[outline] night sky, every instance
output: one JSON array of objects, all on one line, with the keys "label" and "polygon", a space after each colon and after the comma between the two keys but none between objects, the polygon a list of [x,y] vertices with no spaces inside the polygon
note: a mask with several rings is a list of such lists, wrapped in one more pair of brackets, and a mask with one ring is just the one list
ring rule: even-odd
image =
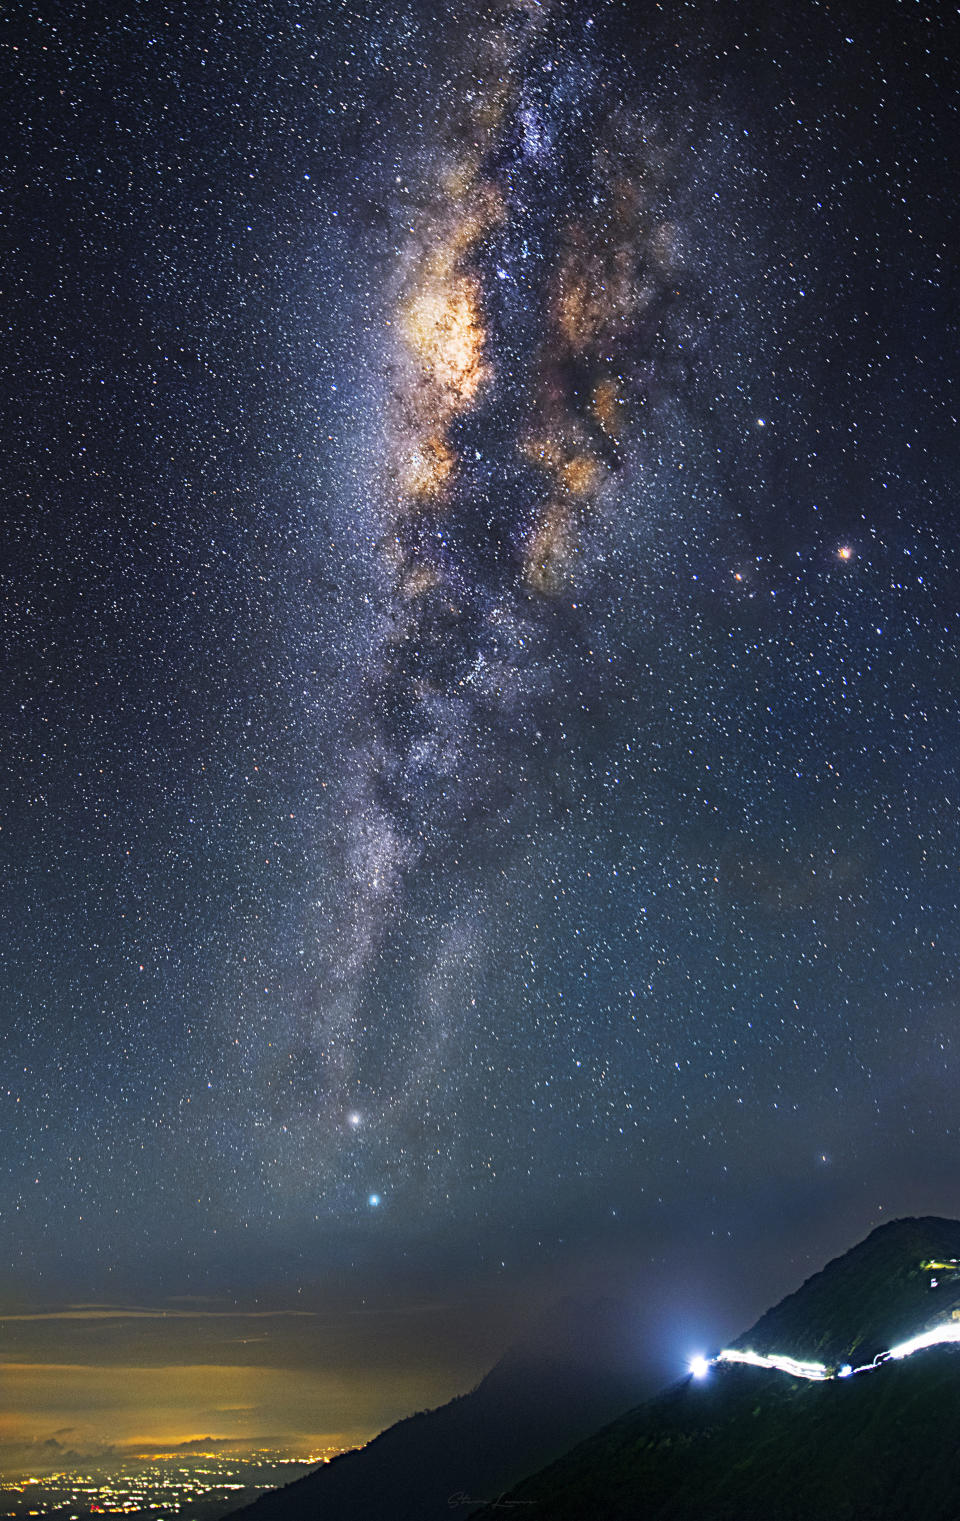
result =
[{"label": "night sky", "polygon": [[70,3],[8,9],[0,34],[0,420],[3,476],[0,1187],[0,1466],[141,1441],[355,1439],[469,1386],[529,1316],[565,1292],[618,1294],[647,1317],[637,1368],[675,1377],[692,1347],[720,1341],[881,1220],[903,1213],[960,1214],[960,541],[957,520],[957,18],[947,4],[547,3]]}]

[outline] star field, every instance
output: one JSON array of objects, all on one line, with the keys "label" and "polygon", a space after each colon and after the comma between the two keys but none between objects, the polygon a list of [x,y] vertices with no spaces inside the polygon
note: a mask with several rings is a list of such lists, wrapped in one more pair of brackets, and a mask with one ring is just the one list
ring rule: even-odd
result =
[{"label": "star field", "polygon": [[4,520],[0,923],[5,1031],[0,1103],[3,1293],[16,1304],[114,1294],[256,1293],[312,1275],[403,1306],[425,1261],[444,1300],[506,1274],[517,1306],[568,1274],[732,1232],[741,1242],[794,1215],[838,1247],[885,1212],[956,1211],[956,1004],[960,986],[960,550],[956,527],[956,37],[945,7],[806,3],[785,19],[742,5],[452,5],[230,4],[211,9],[149,4],[23,6],[5,20],[2,187]]}]

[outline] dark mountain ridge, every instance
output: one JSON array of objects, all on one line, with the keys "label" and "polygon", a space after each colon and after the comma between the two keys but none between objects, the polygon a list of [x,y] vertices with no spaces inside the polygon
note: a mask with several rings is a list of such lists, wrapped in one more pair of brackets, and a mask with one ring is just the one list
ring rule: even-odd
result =
[{"label": "dark mountain ridge", "polygon": [[833,1364],[870,1361],[879,1353],[948,1316],[960,1303],[960,1273],[924,1268],[923,1263],[960,1261],[960,1222],[936,1217],[896,1219],[879,1227],[855,1247],[834,1260],[761,1317],[751,1329],[732,1343],[732,1347],[768,1354],[773,1352]]},{"label": "dark mountain ridge", "polygon": [[535,1324],[527,1335],[507,1352],[472,1391],[440,1407],[402,1420],[357,1451],[347,1453],[282,1489],[267,1494],[237,1514],[250,1521],[427,1521],[470,1515],[480,1498],[494,1496],[545,1464],[648,1392],[637,1375],[627,1311],[609,1300],[585,1305],[566,1299]]},{"label": "dark mountain ridge", "polygon": [[[905,1362],[887,1364],[868,1375],[820,1384],[802,1382],[771,1371],[745,1367],[717,1367],[702,1384],[688,1379],[624,1417],[506,1495],[512,1513],[546,1521],[771,1521],[956,1521],[960,1513],[960,1450],[955,1439],[960,1417],[960,1350],[945,1348],[928,1350]],[[487,1507],[474,1520],[492,1521],[508,1512]]]},{"label": "dark mountain ridge", "polygon": [[[757,1521],[854,1521],[957,1521],[960,1511],[960,1347],[941,1346],[851,1377],[816,1383],[749,1366],[716,1365],[704,1380],[686,1379],[611,1424],[504,1497],[515,1511],[540,1521]],[[765,1354],[778,1353],[833,1365],[871,1363],[877,1354],[937,1323],[955,1324],[960,1295],[960,1222],[931,1217],[890,1222],[823,1269],[766,1314],[733,1345]],[[493,1521],[503,1510],[483,1509],[478,1517]]]},{"label": "dark mountain ridge", "polygon": [[[811,1383],[771,1369],[717,1363],[703,1380],[688,1378],[637,1406],[637,1342],[623,1308],[607,1301],[587,1307],[568,1301],[551,1312],[467,1395],[398,1423],[357,1452],[350,1453],[240,1512],[246,1521],[423,1521],[459,1516],[496,1521],[508,1512],[538,1521],[818,1521],[960,1521],[960,1345],[935,1347],[849,1377]],[[894,1221],[880,1227],[761,1316],[732,1347],[824,1363],[832,1370],[871,1363],[892,1346],[936,1324],[960,1321],[960,1222],[929,1217]]]}]

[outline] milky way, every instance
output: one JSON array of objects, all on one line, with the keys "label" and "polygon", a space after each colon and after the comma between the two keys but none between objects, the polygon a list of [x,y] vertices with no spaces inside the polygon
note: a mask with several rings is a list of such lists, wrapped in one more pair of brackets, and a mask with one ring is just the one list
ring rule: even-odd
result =
[{"label": "milky way", "polygon": [[[429,144],[429,170],[418,210],[400,238],[388,337],[390,396],[382,419],[385,464],[375,485],[377,599],[359,686],[363,706],[340,790],[345,901],[317,993],[314,1033],[325,1067],[325,1112],[334,1122],[363,1097],[363,984],[408,902],[413,877],[436,878],[465,855],[508,852],[518,796],[557,808],[555,770],[573,711],[601,698],[604,682],[590,647],[591,619],[584,606],[594,564],[624,526],[618,519],[644,513],[642,464],[653,452],[656,407],[677,380],[678,315],[691,283],[682,266],[672,182],[679,151],[665,119],[647,120],[633,72],[595,55],[587,22],[521,3],[492,16],[463,50],[459,100],[442,142]],[[410,1038],[376,1100],[380,1112],[411,1089],[411,1078],[436,1043],[437,1019],[427,1019],[426,1048],[412,1017]],[[429,920],[407,934],[437,932]]]}]

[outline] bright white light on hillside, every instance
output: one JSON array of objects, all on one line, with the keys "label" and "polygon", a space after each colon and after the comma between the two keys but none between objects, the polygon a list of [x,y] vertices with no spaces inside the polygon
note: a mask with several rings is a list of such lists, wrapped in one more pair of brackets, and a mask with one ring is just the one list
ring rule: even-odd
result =
[{"label": "bright white light on hillside", "polygon": [[710,1365],[709,1361],[701,1355],[697,1355],[690,1359],[689,1367],[689,1371],[695,1379],[703,1379],[707,1375]]},{"label": "bright white light on hillside", "polygon": [[927,1348],[947,1344],[960,1345],[960,1322],[951,1320],[937,1325],[885,1351],[878,1353],[872,1362],[856,1367],[846,1363],[833,1370],[824,1364],[802,1361],[783,1354],[759,1354],[751,1350],[723,1349],[709,1362],[699,1357],[690,1360],[689,1371],[696,1377],[702,1377],[708,1366],[714,1363],[738,1364],[778,1370],[793,1377],[819,1382],[869,1372],[893,1360],[901,1360]]},{"label": "bright white light on hillside", "polygon": [[948,1323],[939,1325],[907,1341],[892,1347],[889,1351],[889,1357],[899,1360],[918,1351],[934,1345],[956,1342],[960,1342],[960,1323]]},{"label": "bright white light on hillside", "polygon": [[795,1377],[815,1381],[824,1381],[830,1377],[829,1371],[824,1364],[801,1361],[785,1355],[764,1355],[749,1351],[726,1349],[718,1354],[717,1360],[722,1362],[746,1364],[751,1366],[776,1369]]}]

